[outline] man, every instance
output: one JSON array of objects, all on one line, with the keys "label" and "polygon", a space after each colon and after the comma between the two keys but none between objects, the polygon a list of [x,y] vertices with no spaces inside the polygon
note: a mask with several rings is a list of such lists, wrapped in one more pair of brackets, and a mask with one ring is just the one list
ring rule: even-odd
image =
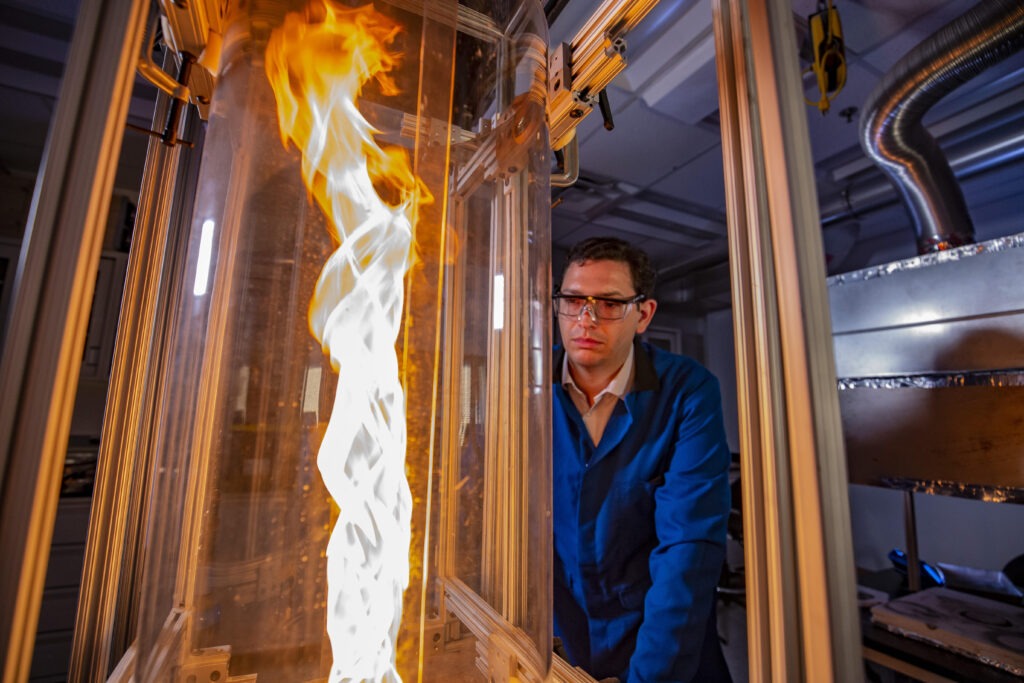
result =
[{"label": "man", "polygon": [[597,678],[617,678],[625,683],[730,681],[714,623],[715,587],[723,565],[729,493],[727,472],[730,456],[725,438],[717,380],[694,360],[658,350],[635,337],[647,329],[657,306],[653,296],[654,272],[647,255],[625,242],[609,238],[591,238],[571,249],[563,279],[554,301],[563,347],[556,355],[553,404],[554,576],[554,626],[569,661]]}]

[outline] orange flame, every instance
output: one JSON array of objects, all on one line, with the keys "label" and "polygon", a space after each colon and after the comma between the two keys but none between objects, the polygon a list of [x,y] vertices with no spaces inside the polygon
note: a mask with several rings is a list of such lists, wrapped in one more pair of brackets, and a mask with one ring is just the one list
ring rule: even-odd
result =
[{"label": "orange flame", "polygon": [[[339,243],[354,236],[345,233],[361,223],[369,206],[380,203],[406,213],[414,225],[416,207],[431,200],[428,193],[412,172],[405,149],[380,147],[372,136],[379,132],[370,125],[355,105],[365,83],[376,79],[384,95],[399,94],[390,73],[398,64],[401,54],[387,50],[402,28],[368,4],[358,8],[339,7],[327,0],[313,0],[303,14],[291,13],[274,33],[267,47],[267,73],[277,100],[278,121],[283,144],[295,143],[302,153],[302,180],[330,221],[333,238]],[[310,306],[311,331],[324,344],[324,297],[335,301],[337,294],[318,289]],[[351,245],[366,263],[365,245]],[[363,174],[369,177],[371,187],[352,176]],[[336,369],[340,359],[331,357]],[[398,201],[388,202],[380,194]]]},{"label": "orange flame", "polygon": [[[339,202],[333,200],[339,190],[347,189],[343,173],[337,173],[355,157],[365,159],[372,179],[392,187],[401,199],[396,205],[409,204],[422,189],[413,174],[404,151],[398,148],[382,149],[371,136],[376,133],[355,106],[364,84],[372,79],[377,81],[384,95],[396,95],[398,90],[389,72],[397,66],[400,54],[387,51],[402,28],[369,5],[354,9],[335,6],[327,0],[314,0],[303,15],[292,12],[275,32],[267,48],[267,73],[278,103],[278,121],[283,143],[294,142],[303,153],[302,166],[303,179],[333,224],[351,225],[350,211],[360,198]],[[308,18],[321,16],[319,23],[310,23]]]},{"label": "orange flame", "polygon": [[328,216],[337,246],[320,273],[309,312],[310,328],[340,374],[334,407],[317,459],[325,484],[342,511],[328,545],[328,630],[335,658],[329,680],[400,681],[395,664],[395,639],[400,625],[402,594],[408,582],[411,497],[404,470],[406,436],[404,403],[394,346],[401,320],[403,276],[410,266],[412,233],[417,205],[429,199],[400,148],[382,149],[374,139],[376,132],[355,105],[363,85],[374,78],[386,95],[398,92],[391,75],[400,55],[388,51],[401,27],[368,6],[356,9],[339,7],[326,0],[314,0],[304,14],[292,13],[272,34],[266,50],[266,68],[277,102],[283,144],[295,143],[302,153],[302,176],[316,202]]}]

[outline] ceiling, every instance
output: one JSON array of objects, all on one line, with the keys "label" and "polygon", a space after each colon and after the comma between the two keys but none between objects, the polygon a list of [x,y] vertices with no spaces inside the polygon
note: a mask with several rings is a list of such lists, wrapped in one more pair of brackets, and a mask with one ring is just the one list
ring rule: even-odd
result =
[{"label": "ceiling", "polygon": [[[718,100],[710,0],[663,0],[628,37],[627,66],[608,89],[615,128],[605,131],[598,111],[589,115],[580,126],[580,181],[570,188],[554,191],[553,238],[556,251],[592,235],[611,234],[625,238],[649,252],[660,270],[659,296],[680,302],[694,314],[729,305],[723,169],[718,118]],[[825,257],[830,273],[847,271],[914,255],[917,251],[910,220],[891,187],[860,150],[857,115],[874,87],[900,57],[976,4],[960,0],[835,0],[843,25],[848,79],[826,116],[810,105],[806,108],[823,221]],[[979,122],[996,113],[1006,111],[1024,148],[1024,53],[1018,53],[947,96],[929,112],[924,121],[943,146],[986,135]],[[1019,193],[1024,189],[1024,164],[1020,160],[962,181],[978,240],[1021,232]],[[592,3],[573,0],[552,24],[551,41],[569,41],[592,10]],[[806,59],[807,17],[819,9],[816,0],[793,1],[794,35]],[[887,201],[878,208],[847,207],[844,196],[879,183]],[[807,96],[817,99],[814,75],[806,74]]]},{"label": "ceiling", "polygon": [[[660,272],[660,296],[674,301],[682,312],[696,314],[729,306],[725,205],[710,0],[662,0],[628,37],[627,66],[608,89],[615,127],[607,132],[597,111],[580,124],[580,179],[574,186],[553,190],[552,232],[556,255],[581,238],[601,234],[621,236],[650,252]],[[964,0],[839,0],[849,77],[827,116],[808,106],[808,121],[822,213],[826,263],[830,272],[842,272],[915,254],[914,237],[908,216],[893,192],[859,149],[858,110],[881,77],[906,52],[975,4]],[[33,179],[39,164],[73,28],[79,0],[0,0],[0,175]],[[930,111],[924,121],[943,144],[965,144],[990,133],[982,124],[998,114],[1024,138],[1024,53],[1018,53],[952,93]],[[1024,188],[1024,162],[1017,160],[963,178],[962,184],[979,240],[1021,231],[1019,194]],[[144,160],[146,136],[128,130],[116,186],[136,188]],[[569,41],[597,4],[588,0],[571,0],[563,5],[551,28],[551,41]],[[138,78],[129,123],[148,128],[155,89]],[[794,39],[803,47],[807,16],[817,11],[817,0],[794,0]],[[849,205],[843,198],[880,183],[883,202],[877,207]],[[21,220],[11,208],[10,190],[2,195],[8,222]],[[813,75],[808,75],[808,95],[813,95]]]},{"label": "ceiling", "polygon": [[[0,175],[34,178],[41,160],[50,120],[54,112],[80,0],[0,0]],[[138,188],[146,151],[147,135],[130,129],[124,137],[124,149],[114,186],[125,190]],[[127,123],[149,129],[157,90],[137,76]]]}]

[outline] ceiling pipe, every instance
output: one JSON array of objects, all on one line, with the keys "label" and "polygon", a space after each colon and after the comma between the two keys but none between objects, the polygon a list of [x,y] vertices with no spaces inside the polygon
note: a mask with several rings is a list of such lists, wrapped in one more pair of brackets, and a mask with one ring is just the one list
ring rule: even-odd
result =
[{"label": "ceiling pipe", "polygon": [[984,0],[978,5],[931,36],[902,58],[882,80],[866,101],[860,121],[860,140],[865,153],[892,179],[910,211],[917,236],[918,252],[923,254],[974,242],[973,228],[962,192],[949,163],[934,138],[922,124],[922,118],[932,106],[959,86],[1024,47],[1024,4],[1019,0]]},{"label": "ceiling pipe", "polygon": [[[1024,130],[1020,119],[1024,116],[1022,112],[989,129],[986,133],[947,147],[949,164],[957,180],[962,182],[979,174],[1024,160]],[[870,212],[896,203],[899,199],[893,184],[884,178],[874,175],[844,187],[842,197],[821,205],[821,226],[826,227],[849,218],[860,218]]]}]

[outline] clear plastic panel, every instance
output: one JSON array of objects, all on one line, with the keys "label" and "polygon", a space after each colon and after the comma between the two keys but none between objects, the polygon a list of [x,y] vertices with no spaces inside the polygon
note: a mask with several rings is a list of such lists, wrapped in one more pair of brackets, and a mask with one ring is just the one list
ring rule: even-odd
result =
[{"label": "clear plastic panel", "polygon": [[177,666],[182,677],[257,673],[272,680],[311,680],[321,677],[325,657],[324,550],[333,511],[316,469],[315,456],[337,382],[316,341],[310,336],[306,313],[319,268],[332,248],[323,216],[308,200],[294,150],[286,150],[275,129],[275,104],[246,17],[240,17],[229,33],[224,67],[213,102],[198,186],[185,277],[172,334],[156,443],[156,458],[137,644],[139,680],[168,680]]},{"label": "clear plastic panel", "polygon": [[[446,2],[376,4],[403,28],[395,42],[404,54],[393,74],[399,93],[391,96],[368,84],[359,108],[377,130],[377,141],[406,148],[415,174],[434,201],[421,206],[415,220],[412,265],[405,278],[403,314],[395,348],[406,417],[405,469],[412,501],[410,576],[398,632],[398,672],[404,680],[483,680],[494,661],[517,661],[525,680],[543,680],[550,666],[549,394],[549,232],[548,150],[544,108],[545,23],[537,3],[496,5],[491,18]],[[322,267],[334,250],[329,220],[303,184],[299,151],[281,144],[275,100],[263,64],[266,39],[288,11],[304,8],[304,1],[240,3],[225,35],[224,63],[212,101],[182,289],[176,296],[157,419],[136,642],[135,678],[152,682],[257,675],[260,681],[326,681],[334,658],[325,626],[330,608],[327,549],[331,531],[348,510],[346,500],[333,501],[316,466],[339,387],[338,373],[309,329],[308,310]],[[468,169],[488,169],[467,185]],[[477,529],[451,535],[464,520]]]},{"label": "clear plastic panel", "polygon": [[546,677],[550,662],[550,350],[549,153],[545,115],[546,24],[535,6],[521,6],[505,14],[495,9],[494,18],[509,17],[497,40],[483,34],[460,36],[461,46],[477,58],[459,66],[495,65],[495,69],[456,75],[456,82],[474,90],[474,98],[457,101],[455,120],[475,134],[466,144],[453,144],[452,217],[458,246],[446,277],[446,338],[450,345],[447,370],[449,420],[445,436],[447,508],[442,556],[448,598],[476,636],[497,649],[515,651],[524,680]]}]

